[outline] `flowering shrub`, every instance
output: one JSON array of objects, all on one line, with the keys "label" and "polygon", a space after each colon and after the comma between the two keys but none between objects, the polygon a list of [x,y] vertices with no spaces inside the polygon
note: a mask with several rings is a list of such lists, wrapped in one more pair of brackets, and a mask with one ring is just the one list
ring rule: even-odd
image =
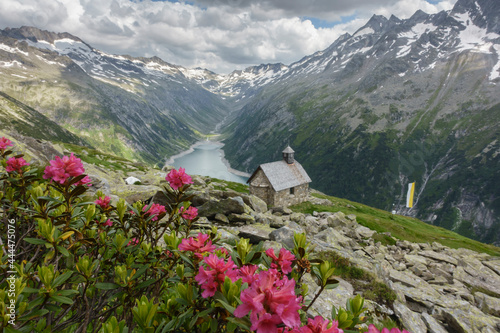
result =
[{"label": "flowering shrub", "polygon": [[184,186],[184,185],[193,184],[192,179],[189,175],[185,173],[185,169],[181,167],[178,171],[174,169],[172,169],[166,177],[166,180],[169,182],[172,189],[176,190]]},{"label": "flowering shrub", "polygon": [[23,166],[28,166],[29,164],[21,157],[18,158],[14,157],[10,157],[6,162],[7,165],[6,170],[8,172],[20,172]]},{"label": "flowering shrub", "polygon": [[73,153],[69,156],[60,157],[56,155],[55,160],[50,160],[50,165],[45,168],[43,179],[48,179],[64,184],[68,178],[73,177],[78,177],[84,173],[84,168],[82,163],[80,159],[75,157]]},{"label": "flowering shrub", "polygon": [[[364,321],[359,316],[364,311],[362,299],[358,296],[347,302],[347,309],[334,309],[331,318],[308,318],[306,313],[324,289],[333,289],[338,283],[333,277],[334,268],[330,262],[308,261],[309,245],[304,234],[295,234],[293,251],[281,249],[277,255],[271,248],[263,252],[262,245],[251,245],[247,239],[240,239],[235,246],[220,246],[217,228],[191,233],[198,219],[196,209],[190,206],[189,188],[192,181],[183,169],[171,171],[165,179],[170,183],[163,189],[167,200],[164,204],[137,202],[131,205],[121,199],[113,206],[110,198],[99,192],[90,203],[85,195],[89,183],[81,160],[73,155],[54,158],[43,172],[24,162],[21,155],[9,157],[12,152],[5,149],[13,145],[9,139],[0,138],[1,165],[7,170],[0,172],[0,202],[2,246],[0,250],[0,326],[7,332],[95,332],[114,333],[137,332],[303,332],[348,332]],[[311,302],[304,302],[308,287],[302,283],[302,277],[309,272],[315,277],[320,288]],[[14,225],[14,241],[5,238],[9,233],[8,225]]]}]

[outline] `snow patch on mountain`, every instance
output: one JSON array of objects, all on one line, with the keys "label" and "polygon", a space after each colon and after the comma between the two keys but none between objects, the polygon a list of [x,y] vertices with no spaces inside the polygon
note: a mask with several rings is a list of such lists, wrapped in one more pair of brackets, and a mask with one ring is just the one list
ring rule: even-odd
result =
[{"label": "snow patch on mountain", "polygon": [[485,53],[489,53],[490,55],[493,45],[492,40],[500,38],[500,35],[493,33],[488,33],[486,29],[481,28],[473,24],[471,19],[469,13],[459,13],[454,15],[454,18],[463,25],[466,29],[459,31],[459,36],[460,44],[457,49],[458,51],[469,50],[476,52]]},{"label": "snow patch on mountain", "polygon": [[500,45],[493,45],[493,47],[496,53],[497,57],[497,62],[495,66],[493,68],[489,76],[489,80],[493,81],[494,80],[500,77]]},{"label": "snow patch on mountain", "polygon": [[19,67],[23,69],[27,69],[19,61],[15,60],[14,60],[10,62],[0,61],[0,66],[3,67]]},{"label": "snow patch on mountain", "polygon": [[29,56],[28,52],[23,51],[18,48],[13,48],[9,46],[4,44],[0,44],[0,50],[2,50],[11,53],[20,53],[26,56]]},{"label": "snow patch on mountain", "polygon": [[370,27],[366,27],[357,31],[353,36],[353,37],[357,37],[365,35],[369,35],[375,33],[375,31]]}]

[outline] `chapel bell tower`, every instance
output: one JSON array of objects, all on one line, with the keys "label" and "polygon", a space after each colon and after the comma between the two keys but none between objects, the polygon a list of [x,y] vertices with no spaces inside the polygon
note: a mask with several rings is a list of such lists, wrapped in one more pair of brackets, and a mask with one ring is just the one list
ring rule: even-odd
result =
[{"label": "chapel bell tower", "polygon": [[284,161],[289,164],[293,164],[294,162],[294,150],[289,146],[287,146],[283,151],[282,153]]}]

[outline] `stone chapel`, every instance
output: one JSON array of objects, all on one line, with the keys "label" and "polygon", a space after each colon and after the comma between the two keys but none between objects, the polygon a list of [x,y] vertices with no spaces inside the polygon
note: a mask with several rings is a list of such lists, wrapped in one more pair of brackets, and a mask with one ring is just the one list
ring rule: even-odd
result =
[{"label": "stone chapel", "polygon": [[308,198],[310,178],[300,163],[294,159],[294,150],[288,145],[282,153],[283,159],[280,161],[262,164],[258,167],[248,180],[250,194],[255,195],[265,201],[270,207],[285,207],[305,201]]}]

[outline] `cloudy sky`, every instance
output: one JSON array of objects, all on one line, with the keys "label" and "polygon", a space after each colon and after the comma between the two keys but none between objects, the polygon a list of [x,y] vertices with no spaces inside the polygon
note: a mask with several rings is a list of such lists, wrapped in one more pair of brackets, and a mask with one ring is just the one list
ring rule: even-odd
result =
[{"label": "cloudy sky", "polygon": [[431,13],[451,9],[457,0],[193,0],[189,1],[113,0],[0,0],[0,29],[27,25],[57,32],[68,32],[79,37],[94,47],[108,53],[150,57],[156,55],[168,62],[187,67],[204,67],[219,73],[227,73],[233,70],[263,63],[280,63],[289,64],[317,51],[327,48],[340,35],[346,32],[353,33],[374,14],[389,16],[393,14],[400,18],[408,18],[418,9]]}]

